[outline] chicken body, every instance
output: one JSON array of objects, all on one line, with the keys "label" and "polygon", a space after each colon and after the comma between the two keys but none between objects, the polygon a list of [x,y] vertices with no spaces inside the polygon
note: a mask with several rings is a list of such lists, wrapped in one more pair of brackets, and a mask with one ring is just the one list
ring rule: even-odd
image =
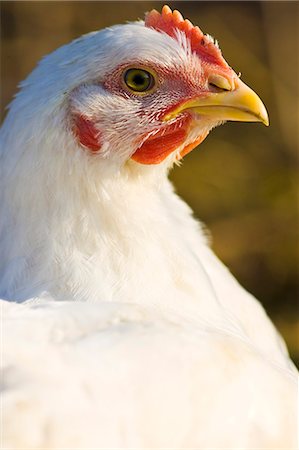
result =
[{"label": "chicken body", "polygon": [[[1,214],[0,243],[2,258],[0,265],[0,295],[4,300],[7,379],[4,408],[6,447],[21,448],[159,447],[236,448],[295,448],[294,425],[295,371],[282,341],[259,303],[240,286],[209,248],[204,232],[188,207],[175,193],[167,177],[168,170],[189,148],[204,139],[210,130],[224,120],[222,109],[218,114],[203,113],[202,106],[212,108],[207,100],[239,91],[243,86],[210,37],[201,36],[195,45],[178,16],[165,9],[161,17],[152,12],[146,22],[118,26],[85,36],[47,56],[23,84],[1,129]],[[152,91],[136,93],[124,85],[128,71],[137,68],[154,74]],[[261,105],[258,114],[253,108],[250,113],[266,121]],[[12,419],[19,424],[18,434],[14,430]],[[242,109],[242,120],[251,120]]]}]

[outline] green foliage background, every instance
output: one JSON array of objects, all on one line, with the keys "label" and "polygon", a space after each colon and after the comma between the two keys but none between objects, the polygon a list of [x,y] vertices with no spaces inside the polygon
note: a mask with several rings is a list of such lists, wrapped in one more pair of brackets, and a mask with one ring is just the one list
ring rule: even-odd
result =
[{"label": "green foliage background", "polygon": [[[195,2],[167,2],[174,9],[179,9],[184,16],[218,39],[225,58],[236,72],[242,72],[242,79],[259,94],[268,108],[270,119],[270,128],[257,124],[229,123],[213,131],[204,143],[186,157],[182,167],[176,168],[171,175],[178,192],[193,208],[196,216],[204,222],[213,237],[212,245],[215,251],[245,287],[259,298],[286,340],[294,360],[299,359],[297,302],[298,248],[297,186],[298,156],[298,17],[298,2]],[[32,70],[39,59],[59,46],[84,33],[114,24],[143,18],[144,12],[153,8],[160,9],[164,3],[148,1],[122,2],[78,2],[2,1],[1,6],[1,112],[4,117],[4,109],[15,92],[17,84]]]}]

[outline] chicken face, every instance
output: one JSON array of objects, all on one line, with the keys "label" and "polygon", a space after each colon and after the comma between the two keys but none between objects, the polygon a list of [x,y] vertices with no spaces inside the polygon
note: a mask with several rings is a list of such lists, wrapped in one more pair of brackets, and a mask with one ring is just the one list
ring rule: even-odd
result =
[{"label": "chicken face", "polygon": [[[186,154],[203,141],[211,129],[227,120],[258,121],[268,124],[267,113],[263,104],[256,94],[244,84],[224,60],[218,47],[211,37],[205,35],[177,12],[165,6],[160,14],[154,10],[147,15],[144,23],[124,25],[119,34],[120,27],[115,27],[108,31],[103,43],[104,53],[101,62],[104,69],[98,75],[94,73],[94,80],[82,83],[73,90],[70,97],[71,123],[72,131],[79,146],[100,158],[125,162],[130,159],[143,164],[157,164],[165,161],[169,165]],[[110,61],[104,51],[108,45],[109,35],[114,45],[109,49]]]}]

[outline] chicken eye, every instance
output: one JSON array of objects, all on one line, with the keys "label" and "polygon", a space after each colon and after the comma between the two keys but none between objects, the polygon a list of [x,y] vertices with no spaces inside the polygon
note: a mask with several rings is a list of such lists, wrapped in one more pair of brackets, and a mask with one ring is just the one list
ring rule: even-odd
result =
[{"label": "chicken eye", "polygon": [[139,93],[145,92],[151,90],[155,84],[155,80],[153,75],[149,72],[143,69],[138,69],[132,68],[127,70],[124,74],[124,81],[127,87],[132,91]]}]

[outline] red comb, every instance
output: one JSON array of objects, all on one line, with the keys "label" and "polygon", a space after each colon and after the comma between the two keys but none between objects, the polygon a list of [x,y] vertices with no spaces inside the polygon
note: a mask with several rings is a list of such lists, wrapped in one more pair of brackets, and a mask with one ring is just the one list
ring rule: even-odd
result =
[{"label": "red comb", "polygon": [[160,13],[154,9],[145,15],[145,26],[152,28],[158,31],[163,32],[176,39],[177,30],[183,32],[189,40],[192,51],[211,62],[222,66],[227,67],[227,63],[222,56],[219,48],[213,43],[209,37],[205,36],[199,27],[193,25],[188,19],[184,19],[179,11],[176,10],[172,11],[169,6],[165,5]]}]

